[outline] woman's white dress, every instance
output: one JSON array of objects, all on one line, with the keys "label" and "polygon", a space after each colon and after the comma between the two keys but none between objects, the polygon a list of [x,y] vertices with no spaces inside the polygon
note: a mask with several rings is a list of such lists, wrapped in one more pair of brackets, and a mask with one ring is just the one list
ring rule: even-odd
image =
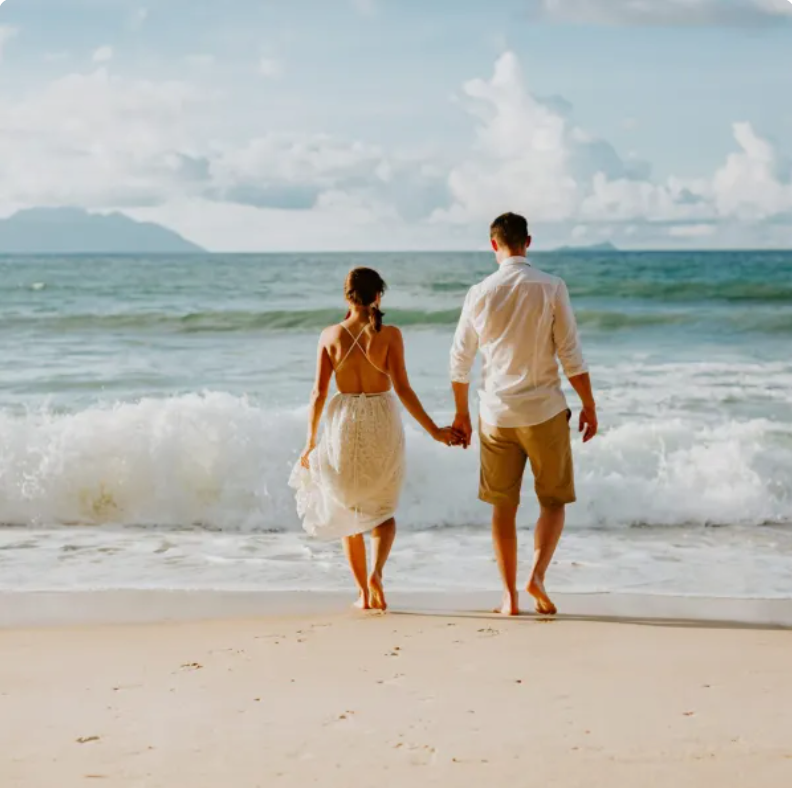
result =
[{"label": "woman's white dress", "polygon": [[[320,539],[332,540],[367,532],[395,517],[404,478],[405,462],[405,440],[399,407],[393,393],[372,395],[335,394],[328,406],[324,428],[316,450],[310,455],[310,469],[306,469],[298,462],[291,473],[290,486],[295,489],[298,514],[302,517],[304,529],[311,535]],[[361,333],[336,369],[336,373],[355,348],[359,348],[375,368],[359,341]]]}]

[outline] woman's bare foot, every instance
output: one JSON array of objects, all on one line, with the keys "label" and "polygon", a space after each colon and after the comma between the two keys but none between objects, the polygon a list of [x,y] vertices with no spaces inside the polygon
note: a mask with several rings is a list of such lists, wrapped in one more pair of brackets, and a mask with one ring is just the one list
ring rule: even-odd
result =
[{"label": "woman's bare foot", "polygon": [[553,616],[557,614],[557,609],[547,594],[542,581],[536,577],[532,577],[527,587],[527,591],[535,600],[535,608],[537,613],[544,615]]},{"label": "woman's bare foot", "polygon": [[501,608],[493,610],[495,613],[506,616],[519,616],[520,614],[518,596],[516,592],[512,593],[504,592],[503,603]]},{"label": "woman's bare foot", "polygon": [[358,600],[352,606],[360,610],[370,610],[371,608],[369,597],[368,593],[364,591],[360,591]]},{"label": "woman's bare foot", "polygon": [[387,604],[381,577],[379,573],[373,572],[369,579],[369,591],[370,605],[371,609],[383,611],[387,610]]}]

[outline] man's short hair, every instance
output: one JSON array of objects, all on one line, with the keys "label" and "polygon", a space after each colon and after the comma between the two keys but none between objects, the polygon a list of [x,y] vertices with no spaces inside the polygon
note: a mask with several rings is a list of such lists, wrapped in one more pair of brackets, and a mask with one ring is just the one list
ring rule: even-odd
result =
[{"label": "man's short hair", "polygon": [[490,237],[496,241],[499,247],[504,247],[512,251],[520,251],[526,246],[529,236],[528,223],[524,217],[513,213],[505,213],[494,220],[490,228]]}]

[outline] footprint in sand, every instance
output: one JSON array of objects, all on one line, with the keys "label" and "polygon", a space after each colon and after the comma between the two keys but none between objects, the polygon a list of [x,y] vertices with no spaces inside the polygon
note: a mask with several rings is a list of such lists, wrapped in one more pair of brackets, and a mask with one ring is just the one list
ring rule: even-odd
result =
[{"label": "footprint in sand", "polygon": [[193,663],[186,663],[181,665],[181,670],[186,671],[194,671],[203,669],[203,665],[194,661]]},{"label": "footprint in sand", "polygon": [[326,722],[324,727],[336,727],[349,724],[354,716],[356,712],[349,710],[339,714],[333,719]]},{"label": "footprint in sand", "polygon": [[406,742],[396,742],[392,748],[401,750],[408,754],[411,764],[417,766],[430,766],[436,763],[438,755],[436,748],[427,744],[417,744]]}]

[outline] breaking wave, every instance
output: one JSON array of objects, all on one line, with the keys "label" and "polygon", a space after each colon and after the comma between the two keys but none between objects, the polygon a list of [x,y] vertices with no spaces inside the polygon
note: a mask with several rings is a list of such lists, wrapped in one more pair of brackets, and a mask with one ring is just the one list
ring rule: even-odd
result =
[{"label": "breaking wave", "polygon": [[[249,533],[299,529],[293,498],[286,481],[305,437],[305,413],[302,409],[271,411],[249,400],[220,392],[94,407],[74,413],[32,412],[21,416],[0,410],[0,522],[10,525],[103,525],[185,527]],[[792,427],[762,419],[704,424],[683,418],[632,421],[609,430],[582,451],[576,441],[579,504],[570,511],[571,526],[619,528],[639,524],[657,525],[755,524],[792,521]],[[464,526],[483,521],[487,515],[477,500],[477,452],[448,451],[408,425],[408,478],[400,511],[401,526],[412,530]],[[532,504],[524,507],[524,525],[535,515]]]}]

